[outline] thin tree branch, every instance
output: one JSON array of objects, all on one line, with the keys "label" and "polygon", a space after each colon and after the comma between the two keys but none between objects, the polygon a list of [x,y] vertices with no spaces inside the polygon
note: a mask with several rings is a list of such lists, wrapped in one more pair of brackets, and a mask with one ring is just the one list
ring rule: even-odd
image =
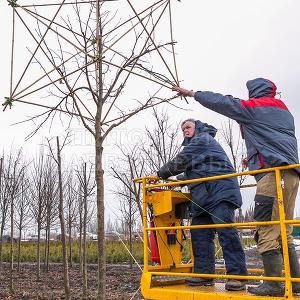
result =
[{"label": "thin tree branch", "polygon": [[19,85],[25,74],[36,53],[40,47],[40,46],[47,34],[53,22],[57,16],[60,10],[63,6],[63,5],[66,0],[63,0],[51,21],[42,37],[38,45],[33,53],[33,54],[30,59],[25,68],[25,69],[22,74],[14,89],[12,94],[14,94]]}]

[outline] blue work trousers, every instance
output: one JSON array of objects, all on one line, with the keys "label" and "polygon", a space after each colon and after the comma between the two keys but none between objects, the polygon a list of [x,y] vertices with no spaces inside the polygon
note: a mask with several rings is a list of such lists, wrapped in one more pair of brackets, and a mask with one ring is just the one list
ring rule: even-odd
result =
[{"label": "blue work trousers", "polygon": [[[246,267],[245,256],[238,234],[237,229],[228,227],[227,228],[191,229],[191,235],[194,258],[194,273],[215,274],[215,246],[214,241],[216,231],[221,245],[226,266],[226,273],[233,275],[246,275],[247,271]],[[212,211],[203,213],[198,216],[192,218],[192,225],[216,224],[229,223],[234,223],[234,214],[235,208],[231,203],[225,202],[220,202]]]}]

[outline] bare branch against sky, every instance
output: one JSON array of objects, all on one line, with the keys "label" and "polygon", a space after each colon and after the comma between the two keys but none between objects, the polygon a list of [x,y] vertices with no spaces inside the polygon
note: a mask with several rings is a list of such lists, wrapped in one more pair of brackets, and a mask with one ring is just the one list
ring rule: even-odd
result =
[{"label": "bare branch against sky", "polygon": [[[121,5],[129,7],[130,15],[125,16],[117,6],[113,6],[114,1],[69,2],[65,0],[51,5],[41,1],[32,6],[18,0],[10,0],[9,4],[13,10],[11,62],[10,95],[5,97],[4,108],[16,107],[19,101],[41,108],[38,113],[27,118],[27,122],[35,123],[27,137],[29,140],[45,126],[53,123],[58,119],[68,132],[71,125],[75,120],[94,138],[97,211],[98,254],[98,299],[106,299],[105,289],[106,273],[105,227],[104,214],[105,209],[104,194],[104,168],[105,158],[103,154],[104,142],[113,130],[141,112],[160,104],[172,102],[177,96],[166,93],[175,85],[179,85],[178,73],[176,64],[171,13],[172,12],[170,0],[148,1],[138,4],[128,0]],[[71,298],[68,280],[68,267],[65,237],[65,224],[62,215],[63,192],[60,187],[60,216],[63,241],[63,249],[66,299]],[[18,45],[15,34],[20,25],[24,29],[29,41],[24,45]],[[135,91],[137,84],[142,84],[148,92],[128,99],[128,90]],[[20,74],[15,75],[16,53],[24,55],[23,69]],[[60,150],[58,145],[58,163],[61,179]],[[51,104],[45,103],[46,98]]]}]

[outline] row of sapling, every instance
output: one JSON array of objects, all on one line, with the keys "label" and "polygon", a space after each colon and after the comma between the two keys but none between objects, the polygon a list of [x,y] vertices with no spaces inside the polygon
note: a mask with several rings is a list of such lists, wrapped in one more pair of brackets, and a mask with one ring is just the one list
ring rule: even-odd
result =
[{"label": "row of sapling", "polygon": [[[94,206],[93,200],[94,180],[92,169],[92,164],[83,163],[79,165],[72,171],[64,169],[65,177],[61,176],[61,180],[59,180],[59,172],[64,173],[58,167],[57,158],[54,159],[52,149],[49,151],[42,150],[37,158],[28,163],[26,158],[22,156],[22,152],[12,153],[1,158],[0,191],[1,224],[0,233],[0,257],[1,269],[3,262],[3,236],[5,231],[10,231],[10,290],[13,292],[14,259],[17,258],[17,270],[20,270],[21,244],[23,233],[33,228],[37,231],[36,254],[36,272],[37,280],[41,279],[41,265],[42,247],[44,247],[44,262],[45,270],[49,270],[51,230],[58,227],[58,220],[60,215],[60,220],[68,224],[68,236],[70,237],[76,228],[79,232],[79,242],[80,268],[82,272],[84,287],[83,292],[87,293],[87,270],[86,263],[87,249],[86,237],[88,224],[91,220]],[[70,215],[83,216],[75,222],[70,222]],[[70,263],[72,260],[72,240],[69,240],[69,247]],[[46,241],[42,243],[43,237],[41,232],[45,232]],[[17,254],[14,253],[15,249],[15,240],[17,240]],[[62,234],[60,238],[67,235],[62,229]],[[66,274],[69,267],[65,264],[66,270]],[[66,240],[64,246],[67,252]],[[68,257],[65,251],[65,259]]]},{"label": "row of sapling", "polygon": [[[3,158],[1,159],[0,180],[0,198],[1,218],[0,241],[0,270],[2,270],[3,264],[3,244],[2,242],[5,225],[10,224],[10,236],[12,237],[14,232],[14,218],[13,218],[15,207],[15,199],[20,195],[22,178],[24,178],[24,174],[26,167],[25,163],[21,164],[21,149],[14,156],[12,152],[7,158],[7,162],[6,165]],[[13,291],[13,273],[14,263],[13,259],[14,255],[14,240],[10,237],[10,272],[9,285],[10,291]]]}]

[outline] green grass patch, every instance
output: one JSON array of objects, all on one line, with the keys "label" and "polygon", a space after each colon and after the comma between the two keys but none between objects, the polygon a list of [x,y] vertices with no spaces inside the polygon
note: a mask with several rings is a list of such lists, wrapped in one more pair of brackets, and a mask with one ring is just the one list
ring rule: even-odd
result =
[{"label": "green grass patch", "polygon": [[[109,263],[122,263],[130,261],[130,256],[128,252],[120,241],[107,241],[106,244],[106,261]],[[37,258],[37,242],[21,242],[20,261],[23,262],[36,262]],[[50,251],[49,262],[62,262],[62,246],[61,242],[57,241],[51,241],[50,246]],[[88,241],[87,244],[87,259],[88,263],[97,263],[98,254],[97,241]],[[138,262],[141,262],[143,258],[143,246],[142,242],[133,242],[133,255]],[[79,250],[79,242],[72,242],[72,261],[78,264],[80,259]],[[3,261],[10,261],[10,243],[3,243]],[[43,241],[40,245],[40,250],[41,260],[44,261],[45,257],[45,249],[46,245]],[[17,256],[17,243],[14,246],[14,259],[16,262]],[[129,250],[129,243],[125,242],[125,243]],[[69,253],[69,247],[68,249],[68,255]]]}]

